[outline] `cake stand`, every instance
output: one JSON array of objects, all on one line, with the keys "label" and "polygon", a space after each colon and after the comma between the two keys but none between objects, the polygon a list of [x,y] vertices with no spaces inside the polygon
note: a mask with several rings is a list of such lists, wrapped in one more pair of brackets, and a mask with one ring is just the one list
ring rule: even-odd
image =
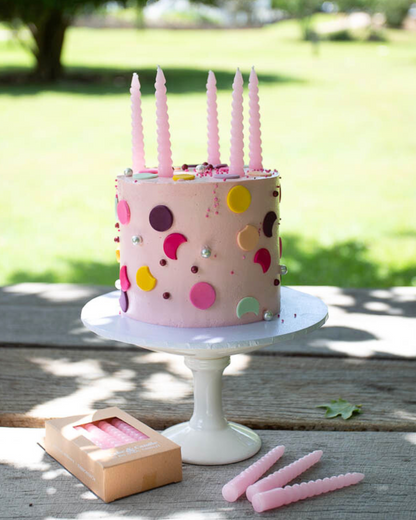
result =
[{"label": "cake stand", "polygon": [[119,291],[114,291],[93,299],[84,306],[81,316],[84,325],[93,332],[103,337],[135,345],[151,350],[184,356],[186,366],[193,372],[194,384],[194,410],[190,421],[173,426],[164,431],[162,434],[181,446],[183,462],[204,465],[228,464],[247,459],[257,453],[261,446],[261,441],[258,435],[249,428],[226,420],[222,406],[222,373],[229,364],[231,355],[251,352],[266,346],[303,336],[321,327],[328,318],[328,307],[317,298],[287,287],[281,287],[281,314],[272,320],[236,326],[209,328],[179,328],[153,325],[133,320],[119,313]]}]

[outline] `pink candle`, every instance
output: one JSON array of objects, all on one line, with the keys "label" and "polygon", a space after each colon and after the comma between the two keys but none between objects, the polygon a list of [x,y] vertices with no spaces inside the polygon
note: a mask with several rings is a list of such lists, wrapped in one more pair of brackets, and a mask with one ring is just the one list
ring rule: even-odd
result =
[{"label": "pink candle", "polygon": [[253,507],[256,512],[261,512],[279,507],[338,489],[356,484],[364,478],[364,474],[360,473],[348,473],[345,475],[334,476],[330,478],[320,479],[282,488],[273,489],[265,492],[254,495],[252,503]]},{"label": "pink candle", "polygon": [[207,92],[207,110],[208,132],[208,163],[215,165],[221,163],[220,157],[218,124],[217,101],[217,91],[215,74],[211,71],[209,71],[207,85],[206,84]]},{"label": "pink candle", "polygon": [[131,113],[132,135],[132,162],[133,172],[136,173],[145,168],[145,160],[144,143],[143,128],[141,104],[141,95],[140,84],[138,75],[134,72],[130,89],[131,97]]},{"label": "pink candle", "polygon": [[250,169],[263,170],[262,161],[261,132],[260,123],[260,115],[258,89],[258,78],[253,66],[252,68],[249,80],[249,155],[250,159],[249,164]]},{"label": "pink candle", "polygon": [[242,74],[238,68],[233,83],[232,104],[231,127],[230,158],[229,173],[239,175],[240,177],[244,176],[244,150],[243,127],[243,81]]},{"label": "pink candle", "polygon": [[283,455],[285,448],[284,446],[278,446],[272,450],[225,485],[222,490],[222,494],[225,500],[232,502],[236,501],[246,490],[250,485],[254,483]]},{"label": "pink candle", "polygon": [[98,423],[98,427],[106,433],[115,439],[120,441],[123,445],[135,442],[135,439],[129,436],[109,423],[105,421],[101,421]]},{"label": "pink candle", "polygon": [[171,149],[168,112],[167,104],[166,87],[165,85],[166,81],[162,69],[158,66],[155,85],[157,130],[158,165],[158,173],[159,177],[173,177],[173,167]]},{"label": "pink candle", "polygon": [[117,418],[113,418],[111,422],[116,428],[125,433],[136,440],[141,440],[146,439],[149,437],[130,425],[121,420]]},{"label": "pink candle", "polygon": [[324,453],[320,449],[313,452],[284,467],[265,478],[252,485],[247,489],[246,494],[249,501],[252,501],[254,495],[258,493],[267,491],[271,489],[283,487],[289,482],[304,472],[319,461]]},{"label": "pink candle", "polygon": [[90,434],[90,440],[101,447],[105,449],[112,448],[120,445],[120,442],[118,440],[114,439],[104,432],[99,428],[95,425],[90,423],[91,424],[84,425],[84,429]]}]

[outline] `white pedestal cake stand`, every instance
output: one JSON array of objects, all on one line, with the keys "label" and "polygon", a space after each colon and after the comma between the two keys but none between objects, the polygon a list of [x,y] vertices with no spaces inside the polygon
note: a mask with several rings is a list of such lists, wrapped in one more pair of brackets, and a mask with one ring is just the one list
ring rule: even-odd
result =
[{"label": "white pedestal cake stand", "polygon": [[181,446],[183,462],[206,465],[228,464],[247,459],[257,453],[261,446],[261,441],[258,435],[247,427],[227,421],[224,416],[222,405],[222,373],[229,364],[231,355],[250,352],[278,342],[290,340],[309,333],[321,327],[328,318],[328,310],[325,304],[317,298],[282,286],[281,295],[281,316],[272,320],[237,326],[210,328],[179,328],[152,325],[133,320],[119,313],[119,291],[115,291],[96,298],[87,303],[82,310],[81,319],[86,327],[97,334],[106,338],[131,344],[151,350],[185,356],[185,365],[192,370],[194,379],[194,411],[190,421],[176,425],[165,430],[162,434]]}]

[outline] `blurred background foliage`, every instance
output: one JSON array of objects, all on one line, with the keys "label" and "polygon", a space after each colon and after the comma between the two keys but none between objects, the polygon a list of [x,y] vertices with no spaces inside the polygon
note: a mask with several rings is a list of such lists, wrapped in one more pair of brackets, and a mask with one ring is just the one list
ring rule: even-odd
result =
[{"label": "blurred background foliage", "polygon": [[174,163],[205,161],[205,87],[208,68],[215,71],[218,82],[222,160],[228,161],[231,86],[236,66],[241,68],[247,81],[250,68],[254,63],[259,76],[265,166],[280,168],[283,186],[282,215],[283,261],[290,268],[284,284],[338,285],[344,287],[379,287],[416,284],[416,228],[415,224],[416,162],[416,6],[406,0],[340,0],[336,3],[313,0],[215,0],[202,2],[179,0],[105,2],[98,0],[0,0],[0,172],[3,198],[0,208],[0,284],[37,281],[112,284],[118,275],[114,252],[113,178],[130,164],[130,115],[129,84],[133,70],[141,75],[147,163],[156,164],[154,81],[156,63],[162,66],[166,74]]}]

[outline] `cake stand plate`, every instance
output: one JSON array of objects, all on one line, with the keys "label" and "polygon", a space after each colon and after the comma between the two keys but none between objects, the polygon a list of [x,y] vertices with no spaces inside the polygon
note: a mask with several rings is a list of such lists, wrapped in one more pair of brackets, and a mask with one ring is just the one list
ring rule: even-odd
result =
[{"label": "cake stand plate", "polygon": [[119,290],[95,298],[85,305],[81,314],[81,319],[86,327],[102,337],[131,344],[152,350],[185,356],[185,364],[192,370],[194,378],[194,411],[190,421],[176,425],[164,431],[164,435],[181,446],[183,462],[206,465],[226,464],[244,460],[254,455],[261,447],[260,437],[249,428],[226,420],[222,408],[222,372],[230,362],[230,355],[250,352],[269,345],[303,336],[321,327],[328,318],[328,307],[318,298],[287,287],[281,287],[281,315],[272,320],[236,326],[205,328],[182,328],[153,325],[137,321],[119,313]]}]

